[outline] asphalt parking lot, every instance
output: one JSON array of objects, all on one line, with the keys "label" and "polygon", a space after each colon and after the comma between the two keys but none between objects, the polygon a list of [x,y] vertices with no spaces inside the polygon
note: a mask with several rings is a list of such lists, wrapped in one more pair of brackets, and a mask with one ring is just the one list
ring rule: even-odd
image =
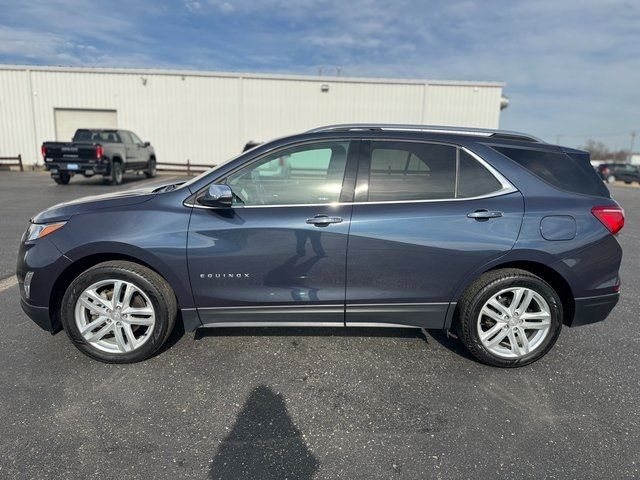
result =
[{"label": "asphalt parking lot", "polygon": [[[629,478],[640,477],[640,335],[638,331],[640,296],[640,189],[614,186],[611,191],[626,210],[627,224],[619,237],[624,250],[622,300],[606,322],[576,329],[565,328],[555,348],[539,362],[521,369],[503,370],[481,365],[468,356],[457,341],[446,339],[442,333],[403,329],[224,329],[173,335],[170,347],[144,363],[120,366],[101,364],[80,354],[62,333],[54,337],[42,331],[20,311],[17,286],[0,290],[0,478],[235,478],[344,479],[399,478]],[[96,180],[74,179],[68,187],[57,186],[44,174],[0,172],[0,280],[13,274],[17,245],[31,215],[55,203],[80,196],[113,191]],[[151,181],[131,179],[117,189],[139,187]]]}]

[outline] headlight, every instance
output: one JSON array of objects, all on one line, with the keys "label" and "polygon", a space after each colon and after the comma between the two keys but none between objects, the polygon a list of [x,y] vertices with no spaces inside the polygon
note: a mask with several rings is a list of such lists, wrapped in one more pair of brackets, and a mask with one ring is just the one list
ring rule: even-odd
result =
[{"label": "headlight", "polygon": [[37,239],[42,238],[54,232],[60,228],[65,225],[66,222],[57,222],[59,223],[43,224],[31,224],[27,232],[26,241],[33,241]]}]

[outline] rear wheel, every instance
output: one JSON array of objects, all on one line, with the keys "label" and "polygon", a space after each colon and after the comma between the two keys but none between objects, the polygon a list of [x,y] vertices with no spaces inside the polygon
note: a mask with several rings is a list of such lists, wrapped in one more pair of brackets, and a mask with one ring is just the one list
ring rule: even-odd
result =
[{"label": "rear wheel", "polygon": [[59,172],[57,176],[52,177],[57,184],[65,185],[69,184],[71,176],[71,174],[67,172]]},{"label": "rear wheel", "polygon": [[119,185],[123,183],[123,171],[122,164],[117,161],[113,161],[111,169],[111,182],[110,180],[111,185]]},{"label": "rear wheel", "polygon": [[476,280],[468,289],[458,303],[457,325],[461,340],[472,354],[481,361],[490,365],[502,367],[513,367],[527,365],[543,357],[554,345],[560,333],[562,325],[562,304],[555,290],[540,278],[526,271],[517,269],[503,269],[486,273]]},{"label": "rear wheel", "polygon": [[156,162],[155,158],[150,158],[148,163],[148,167],[145,173],[146,177],[148,178],[152,178],[156,176]]},{"label": "rear wheel", "polygon": [[71,284],[64,295],[61,307],[61,319],[65,330],[75,346],[88,356],[107,363],[130,363],[143,360],[154,354],[166,340],[173,329],[177,313],[177,303],[172,290],[165,280],[155,272],[135,263],[123,261],[112,261],[98,264],[79,275]]}]

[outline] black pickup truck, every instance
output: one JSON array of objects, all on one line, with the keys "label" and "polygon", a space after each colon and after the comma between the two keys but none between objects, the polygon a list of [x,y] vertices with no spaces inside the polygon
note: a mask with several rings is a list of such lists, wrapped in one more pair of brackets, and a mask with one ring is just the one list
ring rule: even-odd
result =
[{"label": "black pickup truck", "polygon": [[122,184],[124,172],[137,171],[142,171],[150,178],[156,175],[156,158],[154,150],[149,142],[142,142],[135,133],[125,130],[103,129],[78,129],[71,142],[44,142],[41,148],[45,167],[51,174],[56,183],[66,185],[74,174],[83,174],[86,178],[95,175],[102,175],[106,182],[116,185]]}]

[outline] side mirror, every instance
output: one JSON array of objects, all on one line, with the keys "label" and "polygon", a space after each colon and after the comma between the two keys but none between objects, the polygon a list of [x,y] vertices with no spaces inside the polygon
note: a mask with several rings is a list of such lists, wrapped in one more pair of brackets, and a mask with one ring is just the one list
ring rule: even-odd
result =
[{"label": "side mirror", "polygon": [[202,205],[212,207],[220,207],[227,208],[232,206],[233,196],[231,188],[225,184],[212,184],[202,196],[198,197],[197,202]]},{"label": "side mirror", "polygon": [[143,146],[145,147],[149,147],[151,145],[149,141],[145,141],[147,142],[144,142]]}]

